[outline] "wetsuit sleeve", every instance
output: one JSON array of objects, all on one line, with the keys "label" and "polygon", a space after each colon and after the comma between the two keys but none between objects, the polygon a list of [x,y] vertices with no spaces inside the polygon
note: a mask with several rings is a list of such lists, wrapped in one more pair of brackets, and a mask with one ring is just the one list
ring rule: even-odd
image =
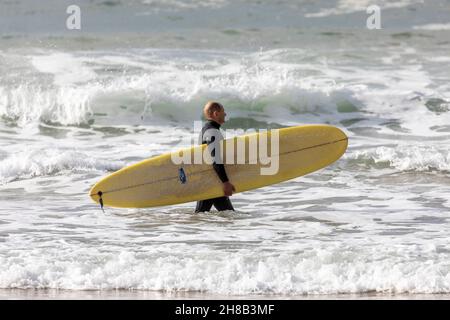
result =
[{"label": "wetsuit sleeve", "polygon": [[214,162],[213,165],[213,167],[215,171],[219,177],[223,184],[224,183],[229,181],[223,164],[218,164]]},{"label": "wetsuit sleeve", "polygon": [[[220,163],[216,163],[215,160],[213,163],[213,168],[222,182],[223,183],[228,182],[229,180],[225,170],[224,164]],[[206,140],[206,142],[208,146],[212,143],[214,142],[214,137],[211,138]],[[211,152],[211,157],[214,159],[215,157],[215,152],[214,148]]]}]

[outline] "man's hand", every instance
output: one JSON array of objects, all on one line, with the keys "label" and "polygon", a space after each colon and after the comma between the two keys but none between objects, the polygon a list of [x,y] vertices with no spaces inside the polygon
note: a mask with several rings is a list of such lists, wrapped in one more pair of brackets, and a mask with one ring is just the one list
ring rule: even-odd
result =
[{"label": "man's hand", "polygon": [[234,190],[235,192],[235,188],[234,185],[229,182],[224,182],[223,185],[223,189],[225,196],[231,196],[233,192]]}]

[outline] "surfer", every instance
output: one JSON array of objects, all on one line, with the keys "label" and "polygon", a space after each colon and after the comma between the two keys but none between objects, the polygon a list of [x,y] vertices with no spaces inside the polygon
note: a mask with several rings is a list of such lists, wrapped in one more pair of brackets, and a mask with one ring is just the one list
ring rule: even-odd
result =
[{"label": "surfer", "polygon": [[212,165],[222,183],[224,194],[224,196],[200,201],[197,202],[195,212],[199,212],[210,211],[213,204],[218,211],[231,210],[235,211],[229,198],[235,190],[235,188],[229,180],[219,153],[220,149],[218,147],[220,140],[223,140],[223,136],[220,132],[220,127],[225,121],[226,114],[223,106],[217,102],[210,101],[205,106],[203,110],[204,117],[207,119],[202,129],[199,138],[199,144],[207,144],[211,151],[211,155],[214,160]]}]

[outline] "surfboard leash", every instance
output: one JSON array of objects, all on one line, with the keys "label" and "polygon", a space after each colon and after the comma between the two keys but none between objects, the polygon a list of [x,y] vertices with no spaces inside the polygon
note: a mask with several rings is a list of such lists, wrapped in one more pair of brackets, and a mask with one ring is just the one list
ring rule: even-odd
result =
[{"label": "surfboard leash", "polygon": [[100,191],[99,190],[97,194],[99,197],[99,201],[101,208],[101,209],[103,212],[104,213],[105,213],[104,209],[104,205],[102,197],[103,193]]}]

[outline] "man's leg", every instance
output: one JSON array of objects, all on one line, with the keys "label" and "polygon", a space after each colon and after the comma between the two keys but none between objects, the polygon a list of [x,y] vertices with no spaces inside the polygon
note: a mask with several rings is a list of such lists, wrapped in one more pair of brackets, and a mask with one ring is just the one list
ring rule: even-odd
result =
[{"label": "man's leg", "polygon": [[195,212],[201,212],[210,211],[211,208],[213,204],[213,199],[210,199],[206,200],[198,201],[196,207]]},{"label": "man's leg", "polygon": [[218,211],[231,210],[235,211],[229,199],[229,197],[223,196],[225,197],[221,197],[212,199],[215,207]]}]

